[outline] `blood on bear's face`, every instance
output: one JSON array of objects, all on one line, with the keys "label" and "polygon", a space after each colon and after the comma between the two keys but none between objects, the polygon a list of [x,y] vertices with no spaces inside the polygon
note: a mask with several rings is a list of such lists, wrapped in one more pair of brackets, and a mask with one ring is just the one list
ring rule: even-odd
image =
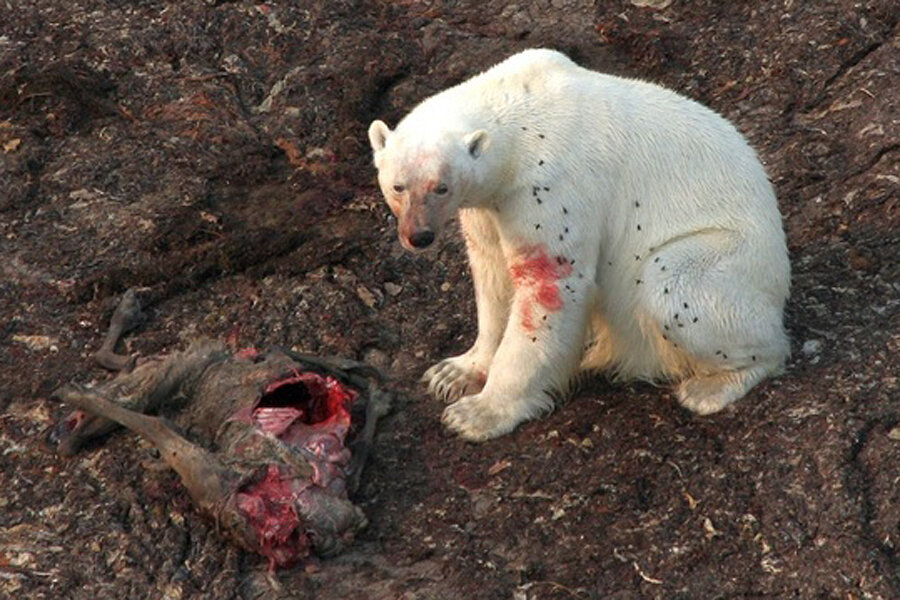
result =
[{"label": "blood on bear's face", "polygon": [[379,177],[382,190],[389,206],[397,219],[398,236],[402,245],[409,250],[422,250],[431,245],[448,220],[454,215],[457,206],[449,184],[445,182],[446,177],[440,175],[447,170],[433,167],[435,163],[426,158],[418,161],[418,168],[381,171],[386,175]]},{"label": "blood on bear's face", "polygon": [[423,250],[432,244],[466,198],[474,156],[467,150],[466,137],[448,135],[432,140],[414,140],[402,133],[392,132],[382,121],[374,121],[369,130],[380,187],[389,207],[397,219],[398,237],[404,248],[413,251]]}]

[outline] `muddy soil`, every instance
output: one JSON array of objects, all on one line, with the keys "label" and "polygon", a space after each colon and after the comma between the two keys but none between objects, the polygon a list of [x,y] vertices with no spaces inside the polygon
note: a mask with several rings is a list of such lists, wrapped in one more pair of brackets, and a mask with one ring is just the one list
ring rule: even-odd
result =
[{"label": "muddy soil", "polygon": [[[88,0],[0,0],[0,598],[371,598],[375,599],[900,598],[900,42],[893,0],[602,2],[535,0],[520,2],[204,2]],[[557,47],[587,67],[661,82],[715,108],[736,123],[759,151],[776,186],[789,238],[794,277],[788,320],[794,351],[785,374],[760,386],[734,408],[705,419],[684,412],[665,388],[594,381],[550,416],[493,442],[474,446],[444,434],[439,421],[442,405],[425,395],[416,378],[434,360],[464,350],[475,337],[474,303],[461,243],[452,236],[427,254],[403,253],[374,183],[364,128],[376,116],[393,123],[419,100],[527,47]],[[57,455],[45,436],[63,409],[47,397],[60,383],[108,379],[91,360],[118,296],[136,286],[149,315],[125,349],[148,356],[208,335],[243,345],[271,344],[371,361],[389,370],[401,399],[383,425],[357,499],[372,522],[348,554],[269,575],[265,560],[223,543],[149,447],[125,431],[69,460]]]}]

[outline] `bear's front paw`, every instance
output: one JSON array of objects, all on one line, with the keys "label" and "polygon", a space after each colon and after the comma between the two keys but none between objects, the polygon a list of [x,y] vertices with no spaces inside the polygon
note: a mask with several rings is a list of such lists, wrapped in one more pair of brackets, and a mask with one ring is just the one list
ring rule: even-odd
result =
[{"label": "bear's front paw", "polygon": [[428,392],[445,403],[454,402],[463,396],[479,393],[484,386],[487,376],[485,370],[477,367],[471,359],[464,355],[457,357],[445,359],[428,369],[422,377],[422,381],[428,382]]},{"label": "bear's front paw", "polygon": [[471,441],[482,441],[497,437],[512,431],[523,419],[518,419],[507,411],[500,410],[496,403],[479,394],[465,397],[445,408],[442,418],[443,423],[450,429],[465,439]]}]

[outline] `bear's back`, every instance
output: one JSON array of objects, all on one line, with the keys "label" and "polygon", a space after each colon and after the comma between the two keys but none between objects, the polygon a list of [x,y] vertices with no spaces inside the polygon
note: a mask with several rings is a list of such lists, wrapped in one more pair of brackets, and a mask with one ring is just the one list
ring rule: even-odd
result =
[{"label": "bear's back", "polygon": [[670,221],[675,229],[689,230],[731,220],[778,232],[782,231],[773,190],[753,149],[731,123],[711,109],[676,92],[649,82],[604,74],[580,67],[561,53],[544,49],[532,49],[516,54],[483,73],[424,101],[399,125],[412,139],[423,140],[450,130],[460,133],[486,128],[499,148],[516,148],[508,159],[526,188],[538,173],[544,179],[564,176],[565,172],[577,172],[579,184],[587,190],[602,189],[607,211],[610,203],[656,205],[660,219]]},{"label": "bear's back", "polygon": [[580,69],[580,67],[565,55],[557,51],[546,49],[529,49],[514,55],[499,63],[483,74],[498,77],[515,74],[539,76],[553,70],[560,70],[567,71]]}]

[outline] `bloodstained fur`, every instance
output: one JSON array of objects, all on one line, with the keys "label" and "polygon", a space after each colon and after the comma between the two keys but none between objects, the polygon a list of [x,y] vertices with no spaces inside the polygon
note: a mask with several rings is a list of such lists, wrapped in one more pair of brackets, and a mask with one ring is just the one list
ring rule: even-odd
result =
[{"label": "bloodstained fur", "polygon": [[510,267],[510,275],[514,285],[518,290],[529,289],[522,303],[522,327],[527,331],[534,331],[537,327],[534,321],[534,304],[536,303],[547,312],[556,312],[562,309],[563,301],[558,288],[558,281],[571,275],[573,269],[568,259],[562,256],[550,257],[543,245],[523,246],[518,252],[518,256]]}]

